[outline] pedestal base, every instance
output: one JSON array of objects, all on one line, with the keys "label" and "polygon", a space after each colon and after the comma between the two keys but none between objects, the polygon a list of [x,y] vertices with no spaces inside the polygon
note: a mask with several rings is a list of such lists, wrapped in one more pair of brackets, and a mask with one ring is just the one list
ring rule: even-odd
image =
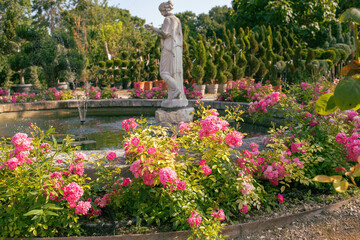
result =
[{"label": "pedestal base", "polygon": [[157,123],[161,126],[165,127],[172,126],[176,127],[178,126],[180,122],[188,122],[193,121],[193,115],[189,115],[196,110],[192,107],[187,107],[185,108],[180,108],[176,109],[176,108],[167,109],[161,108],[163,109],[158,109],[155,113],[155,119]]},{"label": "pedestal base", "polygon": [[161,106],[163,108],[179,108],[186,107],[188,104],[188,100],[186,99],[175,99],[171,100],[167,99],[167,100],[162,101]]}]

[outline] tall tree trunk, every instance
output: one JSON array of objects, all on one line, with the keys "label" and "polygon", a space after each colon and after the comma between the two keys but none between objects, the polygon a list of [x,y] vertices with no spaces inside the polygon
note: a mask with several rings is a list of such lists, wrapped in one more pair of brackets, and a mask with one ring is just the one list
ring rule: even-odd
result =
[{"label": "tall tree trunk", "polygon": [[105,41],[104,44],[104,46],[107,58],[109,59],[107,60],[111,60],[111,54],[110,54],[108,49],[108,45]]},{"label": "tall tree trunk", "polygon": [[22,69],[17,72],[19,72],[20,80],[20,84],[24,85],[25,84],[24,75],[25,70],[23,69]]}]

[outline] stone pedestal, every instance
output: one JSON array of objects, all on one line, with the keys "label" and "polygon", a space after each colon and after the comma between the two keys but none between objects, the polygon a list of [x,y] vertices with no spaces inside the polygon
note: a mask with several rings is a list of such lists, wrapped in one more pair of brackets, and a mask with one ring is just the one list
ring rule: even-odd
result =
[{"label": "stone pedestal", "polygon": [[185,97],[185,99],[175,99],[169,100],[171,99],[167,99],[163,101],[162,100],[161,106],[164,110],[166,108],[173,109],[173,111],[176,107],[177,109],[187,107],[188,103],[188,101]]},{"label": "stone pedestal", "polygon": [[178,127],[179,123],[182,122],[188,122],[193,121],[193,115],[189,115],[196,110],[192,107],[186,107],[184,108],[164,108],[158,109],[155,113],[155,119],[156,121],[160,126],[167,127],[171,125],[175,127]]}]

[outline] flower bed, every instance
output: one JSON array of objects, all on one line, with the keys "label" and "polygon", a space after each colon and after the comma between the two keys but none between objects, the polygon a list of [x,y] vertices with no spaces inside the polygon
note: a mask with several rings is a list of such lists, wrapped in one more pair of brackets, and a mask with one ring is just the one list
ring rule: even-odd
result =
[{"label": "flower bed", "polygon": [[[18,103],[33,102],[40,101],[67,100],[76,99],[75,91],[70,90],[60,91],[55,88],[49,88],[48,90],[37,93],[13,93],[9,96],[9,92],[5,90],[0,88],[0,104],[9,103]],[[98,88],[90,87],[89,91],[84,90],[88,97],[93,100],[100,99],[114,99],[118,98],[116,93],[117,89],[115,88],[111,88],[109,86],[102,89]]]},{"label": "flower bed", "polygon": [[[360,123],[360,119],[356,111],[336,112],[329,116],[321,116],[313,112],[314,108],[314,98],[301,102],[289,95],[281,99],[273,107],[292,118],[286,125],[270,131],[270,136],[263,141],[267,148],[260,151],[257,144],[251,143],[248,149],[240,152],[235,149],[242,145],[243,133],[230,127],[228,121],[241,118],[237,108],[224,117],[220,117],[215,109],[204,108],[201,104],[196,113],[196,121],[189,123],[180,123],[179,130],[170,137],[166,128],[149,126],[145,119],[127,119],[121,125],[127,133],[124,144],[125,157],[133,177],[122,178],[120,174],[122,169],[116,166],[116,154],[110,153],[104,158],[99,158],[95,163],[98,178],[89,180],[84,174],[83,167],[87,160],[83,155],[75,153],[68,138],[61,146],[51,140],[52,129],[45,134],[34,126],[31,138],[23,134],[16,134],[10,144],[5,142],[0,145],[1,162],[0,173],[0,231],[3,237],[65,236],[82,234],[80,222],[86,222],[100,219],[104,221],[134,218],[143,219],[147,226],[164,226],[168,230],[192,230],[192,238],[208,239],[223,238],[221,232],[225,225],[241,219],[252,210],[273,209],[286,202],[294,188],[307,189],[318,191],[329,191],[328,187],[313,181],[314,177],[320,174],[332,176],[356,165],[360,152],[360,137],[357,133]],[[59,160],[59,154],[65,154],[64,160]],[[258,116],[266,114],[259,111]],[[341,192],[347,189],[338,188]],[[187,150],[183,154],[180,149]]]},{"label": "flower bed", "polygon": [[[149,90],[145,90],[141,88],[139,83],[135,83],[135,88],[129,91],[131,94],[130,98],[139,99],[165,99],[168,97],[167,90],[163,90],[161,85],[161,83],[159,87],[153,87],[153,88]],[[184,87],[184,92],[187,99],[202,99],[203,97],[201,93],[202,92],[196,91],[194,89],[194,85],[193,85],[189,88]]]}]

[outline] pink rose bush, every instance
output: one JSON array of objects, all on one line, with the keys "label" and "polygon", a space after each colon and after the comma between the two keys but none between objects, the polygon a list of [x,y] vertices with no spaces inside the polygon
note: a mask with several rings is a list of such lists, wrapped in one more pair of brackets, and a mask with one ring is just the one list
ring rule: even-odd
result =
[{"label": "pink rose bush", "polygon": [[[149,90],[145,90],[141,88],[139,83],[135,83],[134,88],[135,89],[129,90],[130,94],[130,98],[139,99],[166,99],[168,96],[167,90],[162,90],[162,86],[158,87],[153,87],[153,88]],[[202,99],[203,97],[201,93],[202,92],[194,91],[194,86],[192,85],[191,87],[187,89],[188,88],[184,87],[184,93],[187,99]]]},{"label": "pink rose bush", "polygon": [[[85,177],[83,164],[87,162],[85,156],[81,153],[75,153],[76,148],[71,147],[71,142],[65,139],[64,144],[57,149],[54,149],[51,142],[46,142],[42,139],[52,139],[48,136],[54,133],[54,129],[47,130],[46,134],[34,125],[31,125],[31,137],[24,133],[18,133],[13,136],[11,140],[11,145],[1,141],[0,146],[2,157],[0,161],[0,193],[3,197],[0,205],[2,209],[11,215],[18,216],[14,219],[1,217],[0,232],[6,236],[18,232],[14,236],[30,237],[39,236],[54,236],[63,231],[70,222],[72,224],[73,233],[80,231],[80,224],[74,223],[80,214],[82,216],[87,214],[91,208],[91,203],[83,199],[86,189],[90,188],[85,183]],[[51,233],[42,231],[42,224],[45,224],[52,229]],[[65,154],[63,160],[57,159],[59,154]],[[23,224],[11,225],[10,221],[15,223],[19,221]],[[34,224],[34,218],[39,224],[39,225]],[[36,231],[29,231],[30,227]],[[47,218],[40,217],[40,215]]]},{"label": "pink rose bush", "polygon": [[167,97],[167,90],[162,90],[162,87],[153,87],[152,89],[148,90],[141,89],[139,83],[135,83],[134,89],[128,91],[131,93],[130,98],[139,99],[166,99]]},{"label": "pink rose bush", "polygon": [[[310,185],[314,188],[320,187],[312,179],[325,171],[329,176],[344,173],[357,163],[360,152],[359,135],[360,121],[357,111],[336,112],[328,116],[321,116],[314,111],[313,97],[298,102],[291,95],[286,98],[266,87],[261,91],[246,90],[249,101],[265,103],[256,114],[258,116],[265,116],[263,109],[274,109],[283,114],[286,125],[271,129],[263,146],[253,143],[242,145],[247,141],[239,130],[233,128],[229,122],[230,118],[220,116],[215,109],[205,108],[200,104],[195,115],[195,121],[181,124],[170,135],[167,128],[151,126],[143,119],[128,119],[121,122],[124,133],[124,159],[110,151],[92,163],[96,169],[97,179],[93,179],[87,186],[85,168],[88,163],[86,155],[69,150],[71,144],[64,144],[66,157],[60,157],[51,142],[41,141],[36,137],[18,133],[11,140],[11,144],[0,145],[5,157],[0,166],[0,189],[8,189],[7,186],[14,186],[19,196],[5,203],[6,211],[12,214],[20,210],[20,219],[23,223],[31,220],[40,208],[58,215],[47,214],[47,224],[55,229],[65,228],[66,224],[75,224],[75,229],[81,229],[74,223],[78,219],[95,218],[102,214],[111,212],[118,221],[130,216],[136,216],[144,220],[148,225],[171,223],[174,230],[184,230],[191,229],[193,239],[221,238],[221,232],[226,222],[245,217],[252,209],[275,208],[288,199],[287,191],[295,186]],[[321,84],[299,84],[296,88],[318,94],[328,91]],[[0,224],[0,230],[9,234],[13,230],[7,227],[12,220],[6,220],[5,224]],[[22,236],[33,237],[33,233],[28,231],[29,227],[19,226]],[[130,167],[125,176],[121,170],[122,160]],[[245,83],[240,82],[238,87],[244,90],[252,88]],[[40,203],[29,206],[28,201]],[[35,183],[33,179],[44,179]]]},{"label": "pink rose bush", "polygon": [[194,211],[194,212],[191,213],[191,217],[187,219],[188,224],[189,222],[190,227],[198,227],[200,225],[202,218],[199,214],[200,213],[198,213]]},{"label": "pink rose bush", "polygon": [[[145,121],[141,120],[136,120],[137,127],[125,129],[127,135],[124,140],[124,148],[126,159],[134,176],[131,187],[123,190],[118,199],[112,197],[112,201],[109,205],[127,209],[133,202],[137,193],[144,194],[143,213],[147,216],[156,216],[157,211],[172,211],[176,216],[173,221],[184,229],[191,227],[195,236],[202,236],[200,225],[211,225],[218,235],[222,228],[221,222],[225,220],[225,215],[237,214],[231,206],[240,202],[247,202],[248,204],[258,197],[258,190],[254,187],[252,178],[250,174],[244,172],[244,178],[247,177],[247,183],[238,180],[241,169],[230,160],[230,155],[236,148],[241,146],[244,135],[231,128],[226,120],[221,117],[215,109],[203,109],[198,121],[187,123],[180,123],[179,131],[170,136],[162,128],[144,125]],[[179,151],[183,146],[190,152],[194,152],[200,159],[184,157]],[[208,207],[221,210],[211,212],[207,212]],[[203,197],[207,198],[206,209],[202,203]],[[128,125],[134,121],[125,119],[124,124]],[[158,216],[159,221],[166,221],[166,217]],[[154,202],[162,202],[162,206],[154,206]],[[228,185],[229,189],[219,190]],[[214,193],[213,187],[218,190]],[[152,206],[148,209],[144,206]]]},{"label": "pink rose bush", "polygon": [[254,84],[255,83],[248,78],[244,78],[244,79],[236,81],[236,83],[234,80],[230,86],[229,84],[227,90],[219,95],[218,100],[219,101],[243,102],[247,102],[258,101],[273,91],[272,86],[271,84],[266,84],[264,85],[260,83]]},{"label": "pink rose bush", "polygon": [[89,99],[95,100],[102,99],[114,99],[118,98],[118,96],[116,92],[118,90],[115,88],[111,88],[110,85],[106,87],[105,87],[102,89],[101,89],[97,87],[96,88],[92,86],[87,90],[88,89],[84,89]]},{"label": "pink rose bush", "polygon": [[[60,101],[65,100],[76,99],[75,97],[74,91],[70,90],[57,90],[55,87],[38,93],[28,93],[22,92],[24,93],[15,92],[10,95],[8,91],[0,88],[0,104],[9,103],[23,103],[28,102],[47,101],[51,101],[56,100]],[[102,89],[91,86],[88,91],[84,88],[88,97],[93,100],[104,99],[114,99],[119,98],[117,94],[117,88],[112,88],[108,86]]]}]

